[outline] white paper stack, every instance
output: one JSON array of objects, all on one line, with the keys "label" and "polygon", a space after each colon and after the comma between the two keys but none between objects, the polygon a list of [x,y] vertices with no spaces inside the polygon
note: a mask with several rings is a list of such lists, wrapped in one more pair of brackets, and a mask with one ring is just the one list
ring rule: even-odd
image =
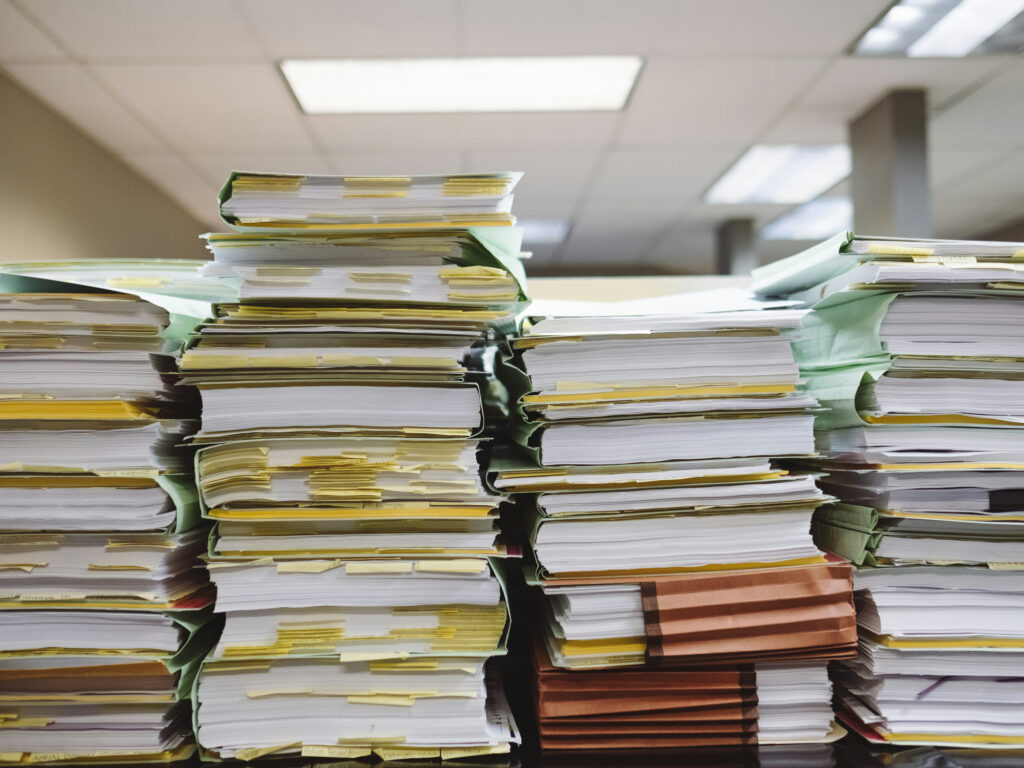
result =
[{"label": "white paper stack", "polygon": [[[200,524],[189,456],[179,443],[198,426],[192,411],[194,396],[177,384],[174,330],[167,310],[125,293],[100,292],[68,283],[90,266],[64,264],[59,271],[20,265],[27,273],[46,272],[49,280],[2,275],[4,286],[18,291],[0,295],[0,713],[0,763],[109,765],[185,760],[195,751],[189,698],[199,659],[212,643],[207,611],[214,598],[203,562],[207,536]],[[118,288],[123,275],[112,266],[103,281]]]},{"label": "white paper stack", "polygon": [[507,365],[509,388],[517,395],[521,418],[513,427],[521,450],[490,464],[495,488],[522,494],[536,510],[531,538],[540,576],[612,575],[641,572],[666,574],[710,566],[820,563],[821,555],[808,534],[810,514],[825,498],[810,477],[780,471],[769,458],[813,454],[812,417],[806,410],[816,403],[798,388],[798,373],[787,338],[780,331],[800,323],[800,311],[768,310],[675,315],[618,315],[541,318],[514,342],[519,367]]},{"label": "white paper stack", "polygon": [[246,760],[261,756],[426,758],[507,753],[518,736],[487,659],[505,651],[508,609],[499,557],[508,553],[496,512],[502,497],[483,486],[477,457],[485,427],[482,391],[489,378],[488,334],[514,326],[515,307],[523,297],[518,233],[508,212],[517,174],[412,178],[305,177],[234,173],[222,193],[222,215],[238,232],[206,236],[213,257],[204,274],[239,285],[239,301],[221,304],[184,353],[182,367],[203,396],[197,472],[205,517],[215,521],[210,567],[226,629],[199,677],[197,726],[199,743],[211,756]]},{"label": "white paper stack", "polygon": [[225,220],[242,228],[256,230],[316,230],[333,232],[353,230],[363,233],[375,227],[421,230],[431,230],[446,227],[461,229],[473,226],[515,224],[511,214],[512,192],[522,173],[492,173],[411,176],[318,176],[242,173],[232,173],[221,196],[221,213]]},{"label": "white paper stack", "polygon": [[[526,581],[540,586],[534,651],[536,712],[543,750],[657,747],[701,747],[774,742],[823,742],[835,737],[826,660],[851,654],[855,637],[848,565],[827,562],[811,538],[810,521],[816,508],[828,500],[810,476],[782,470],[778,460],[813,454],[813,398],[804,393],[786,332],[799,324],[803,312],[740,301],[741,308],[687,313],[688,297],[682,294],[670,310],[661,300],[643,304],[537,317],[514,342],[502,368],[516,414],[511,429],[516,445],[490,462],[489,477],[496,488],[514,493],[527,518],[531,563]],[[756,710],[723,706],[733,701],[760,701]],[[723,689],[717,699],[703,687],[712,679]]]},{"label": "white paper stack", "polygon": [[1010,747],[1024,738],[1020,709],[1024,706],[1024,676],[1017,674],[1024,666],[1024,621],[1017,619],[1024,604],[1024,580],[1020,571],[991,571],[981,567],[918,566],[864,569],[857,575],[858,619],[862,633],[859,659],[838,671],[843,705],[862,723],[869,738],[876,734],[891,742],[957,746],[972,742],[994,747]]},{"label": "white paper stack", "polygon": [[871,743],[1001,748],[1024,745],[1024,663],[1024,626],[1014,618],[1024,603],[1024,406],[1024,347],[1022,343],[1024,244],[858,237],[844,232],[821,245],[755,272],[755,289],[766,295],[801,298],[814,306],[803,323],[795,350],[810,390],[827,409],[816,422],[820,459],[804,466],[823,472],[821,487],[842,501],[815,513],[815,541],[861,567],[856,576],[860,653],[858,661],[845,664],[837,679],[846,722]]}]

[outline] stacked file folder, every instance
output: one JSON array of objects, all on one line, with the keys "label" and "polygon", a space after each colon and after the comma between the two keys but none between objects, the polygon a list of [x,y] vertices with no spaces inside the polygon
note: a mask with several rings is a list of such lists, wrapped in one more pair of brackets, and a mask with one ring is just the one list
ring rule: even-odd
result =
[{"label": "stacked file folder", "polygon": [[1024,744],[1024,625],[1015,618],[1024,599],[1024,421],[1022,417],[1024,362],[1024,244],[869,238],[843,233],[819,246],[755,272],[757,290],[766,295],[798,297],[812,304],[796,345],[797,357],[811,393],[828,409],[817,421],[820,458],[807,466],[823,473],[821,487],[841,501],[818,510],[813,524],[819,545],[854,562],[860,639],[859,658],[843,665],[836,678],[845,723],[876,743],[1000,747]]},{"label": "stacked file folder", "polygon": [[826,662],[851,654],[856,640],[848,564],[828,561],[812,541],[809,524],[815,509],[828,499],[809,477],[778,468],[777,459],[813,454],[812,399],[802,391],[786,332],[800,322],[801,311],[757,310],[695,313],[544,317],[527,326],[502,370],[518,414],[511,427],[518,445],[491,462],[489,476],[497,490],[514,493],[526,514],[531,556],[526,581],[541,587],[534,694],[543,749],[706,746],[827,740],[834,734]]},{"label": "stacked file folder", "polygon": [[356,758],[374,753],[386,759],[474,756],[508,752],[518,736],[488,658],[504,653],[508,616],[501,558],[509,551],[498,525],[499,496],[483,486],[477,457],[484,434],[484,399],[493,353],[487,339],[514,326],[525,278],[518,257],[521,236],[508,212],[518,174],[367,178],[233,174],[222,192],[221,214],[236,232],[206,236],[213,259],[205,274],[238,286],[238,301],[221,303],[185,351],[181,367],[203,397],[196,465],[204,515],[215,523],[209,547],[218,611],[226,615],[225,631],[199,677],[197,727],[199,744],[214,756],[247,760],[268,755]]},{"label": "stacked file folder", "polygon": [[[185,759],[194,752],[189,696],[199,661],[212,644],[209,610],[214,596],[200,557],[205,549],[189,457],[179,443],[197,427],[194,399],[176,382],[174,357],[178,346],[169,312],[130,294],[67,283],[84,264],[24,266],[23,273],[46,272],[42,280],[9,271],[1,277],[0,299],[0,762],[14,764],[68,763],[105,765]],[[115,266],[99,283],[118,286],[124,271]]]}]

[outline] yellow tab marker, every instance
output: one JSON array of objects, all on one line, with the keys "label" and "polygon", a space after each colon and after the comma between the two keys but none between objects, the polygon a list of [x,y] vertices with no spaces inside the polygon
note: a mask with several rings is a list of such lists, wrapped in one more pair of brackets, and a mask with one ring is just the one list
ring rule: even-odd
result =
[{"label": "yellow tab marker", "polygon": [[975,256],[963,255],[926,255],[924,256],[912,254],[914,263],[935,263],[947,266],[972,266],[977,264],[977,260]]},{"label": "yellow tab marker", "polygon": [[373,751],[368,747],[356,747],[325,745],[303,745],[301,752],[302,757],[323,757],[349,759],[353,759],[365,757],[370,755]]},{"label": "yellow tab marker", "polygon": [[265,747],[251,748],[247,748],[236,751],[235,756],[239,759],[245,761],[253,760],[263,756],[302,747],[301,742],[293,742]]},{"label": "yellow tab marker", "polygon": [[871,242],[868,246],[868,253],[878,255],[926,256],[930,256],[934,254],[934,249],[926,247],[911,247],[907,245],[896,242]]},{"label": "yellow tab marker", "polygon": [[341,560],[334,560],[332,561],[298,561],[292,562],[286,561],[277,563],[277,573],[323,573],[342,566]]},{"label": "yellow tab marker", "polygon": [[494,746],[466,747],[449,748],[447,747],[441,749],[441,758],[445,760],[488,755],[501,754],[508,754],[510,751],[510,745],[506,743]]},{"label": "yellow tab marker", "polygon": [[393,562],[348,562],[345,566],[346,574],[354,575],[359,574],[409,573],[413,572],[413,563],[406,561],[397,561]]},{"label": "yellow tab marker", "polygon": [[347,696],[347,702],[354,704],[362,704],[409,707],[413,706],[415,699],[411,696],[381,694],[372,694],[364,696]]},{"label": "yellow tab marker", "polygon": [[375,747],[373,751],[384,761],[389,761],[407,759],[419,759],[440,758],[440,748],[393,747],[383,748],[379,747]]},{"label": "yellow tab marker", "polygon": [[388,651],[382,651],[380,652],[344,652],[339,655],[339,662],[344,663],[354,663],[392,659],[404,659],[408,658],[408,653]]},{"label": "yellow tab marker", "polygon": [[421,560],[416,563],[416,572],[441,573],[481,573],[488,567],[485,560],[467,559],[457,560]]}]

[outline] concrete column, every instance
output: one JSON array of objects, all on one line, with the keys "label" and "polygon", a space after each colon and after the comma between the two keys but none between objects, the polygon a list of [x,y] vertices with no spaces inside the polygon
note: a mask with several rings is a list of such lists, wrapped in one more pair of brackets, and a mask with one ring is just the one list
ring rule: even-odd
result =
[{"label": "concrete column", "polygon": [[927,163],[927,129],[926,92],[920,89],[892,91],[850,122],[848,128],[852,159],[851,185],[854,210],[854,228],[859,234],[904,237],[930,237],[932,233],[929,178]]},{"label": "concrete column", "polygon": [[716,270],[717,274],[748,275],[757,265],[753,220],[748,218],[726,220],[720,224],[716,232]]}]

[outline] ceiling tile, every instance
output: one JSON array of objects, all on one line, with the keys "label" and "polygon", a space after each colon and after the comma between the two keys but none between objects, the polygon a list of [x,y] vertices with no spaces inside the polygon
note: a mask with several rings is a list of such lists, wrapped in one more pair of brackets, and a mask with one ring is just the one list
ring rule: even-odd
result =
[{"label": "ceiling tile", "polygon": [[764,135],[758,140],[765,143],[802,143],[807,144],[830,143],[846,143],[848,139],[847,129],[848,115],[846,109],[808,108],[801,107],[788,112]]},{"label": "ceiling tile", "polygon": [[793,59],[655,58],[648,62],[635,89],[625,115],[617,144],[628,148],[652,147],[709,147],[741,149],[767,130],[823,65],[823,60],[812,58]]},{"label": "ceiling tile", "polygon": [[654,243],[655,235],[648,232],[636,234],[625,233],[614,236],[598,236],[574,231],[561,251],[556,263],[559,269],[572,265],[580,272],[591,266],[598,272],[614,267],[614,271],[643,272],[641,262]]},{"label": "ceiling tile", "polygon": [[356,175],[412,175],[460,172],[465,171],[462,153],[448,151],[447,152],[415,153],[375,153],[331,154],[330,161],[336,173]]},{"label": "ceiling tile", "polygon": [[468,171],[473,172],[507,170],[524,172],[524,176],[515,189],[517,197],[549,196],[570,197],[578,196],[590,182],[602,153],[595,150],[550,152],[538,151],[497,151],[475,150],[467,153]]},{"label": "ceiling tile", "polygon": [[353,57],[402,57],[458,55],[456,4],[454,0],[347,0],[340,2],[333,0],[241,0],[242,6],[272,57],[340,58]]},{"label": "ceiling tile", "polygon": [[348,153],[365,149],[388,150],[400,147],[404,150],[472,150],[520,149],[526,151],[545,151],[598,148],[606,146],[610,143],[619,113],[573,113],[416,114],[396,115],[318,115],[306,117],[319,140],[329,150]]},{"label": "ceiling tile", "polygon": [[843,116],[842,123],[860,114],[890,90],[901,88],[925,88],[928,92],[929,106],[934,109],[953,96],[991,73],[1000,65],[997,58],[928,59],[845,57],[835,61],[824,75],[813,84],[801,99],[797,109],[833,110]]},{"label": "ceiling tile", "polygon": [[933,198],[932,213],[937,237],[970,237],[978,232],[994,228],[1011,220],[1019,219],[1024,209],[1024,186],[1020,183],[1024,175],[1024,151],[1002,159],[988,170],[972,176],[962,183],[937,191]]},{"label": "ceiling tile", "polygon": [[609,153],[589,191],[591,199],[620,201],[631,210],[647,207],[680,211],[698,202],[705,189],[734,161],[739,152],[730,150],[679,150],[675,151],[618,149]]},{"label": "ceiling tile", "polygon": [[576,196],[567,196],[555,198],[544,195],[521,194],[517,188],[513,205],[513,213],[520,219],[571,219],[575,211],[580,206],[580,198]]},{"label": "ceiling tile", "polygon": [[464,51],[469,55],[542,54],[550,55],[635,53],[656,54],[708,54],[780,55],[833,54],[844,47],[883,10],[890,0],[771,0],[629,0],[517,0],[512,6],[506,0],[463,0]]},{"label": "ceiling tile", "polygon": [[8,0],[0,0],[0,62],[31,61],[62,60],[66,58],[57,45],[35,24],[25,16]]},{"label": "ceiling tile", "polygon": [[946,150],[933,148],[929,154],[929,178],[933,193],[938,194],[944,187],[962,182],[974,175],[986,171],[996,163],[1006,151],[981,149],[961,150]]},{"label": "ceiling tile", "polygon": [[197,168],[206,179],[219,185],[224,183],[231,171],[241,171],[301,174],[330,174],[335,172],[327,158],[317,154],[262,154],[202,154],[189,156],[191,164]]},{"label": "ceiling tile", "polygon": [[160,140],[106,91],[80,66],[68,64],[13,64],[6,67],[12,77],[38,98],[101,143],[116,153],[165,150],[166,148]]},{"label": "ceiling tile", "polygon": [[397,147],[412,151],[436,149],[440,151],[458,150],[462,147],[461,127],[464,116],[450,114],[436,115],[318,115],[305,117],[319,141],[328,151],[351,153],[365,149],[390,151]]},{"label": "ceiling tile", "polygon": [[674,206],[642,207],[628,208],[617,202],[590,199],[575,219],[573,225],[573,235],[582,237],[623,236],[642,238],[651,237],[662,232],[673,223],[678,216],[678,208]]},{"label": "ceiling tile", "polygon": [[168,153],[127,154],[123,159],[141,174],[155,183],[202,223],[213,229],[223,229],[226,225],[219,220],[217,199],[218,185],[210,182],[175,155]]},{"label": "ceiling tile", "polygon": [[945,149],[968,149],[1010,147],[1024,145],[1024,62],[1018,61],[1003,72],[940,114],[932,120],[930,138],[935,146]]},{"label": "ceiling tile", "polygon": [[251,59],[262,57],[258,41],[245,24],[232,0],[90,0],[31,0],[28,7],[32,15],[78,56],[90,61],[177,61]]},{"label": "ceiling tile", "polygon": [[621,112],[547,112],[543,113],[481,113],[464,115],[461,123],[463,144],[468,149],[521,149],[531,151],[581,150],[606,147],[610,144]]},{"label": "ceiling tile", "polygon": [[98,65],[94,71],[139,113],[144,115],[168,143],[187,154],[207,154],[264,152],[314,154],[315,149],[281,78],[271,65]]},{"label": "ceiling tile", "polygon": [[972,175],[961,183],[952,185],[935,196],[939,198],[948,192],[960,195],[965,193],[978,195],[994,210],[1003,211],[1024,210],[1024,151],[1019,151],[1003,157],[998,162],[979,174]]}]

